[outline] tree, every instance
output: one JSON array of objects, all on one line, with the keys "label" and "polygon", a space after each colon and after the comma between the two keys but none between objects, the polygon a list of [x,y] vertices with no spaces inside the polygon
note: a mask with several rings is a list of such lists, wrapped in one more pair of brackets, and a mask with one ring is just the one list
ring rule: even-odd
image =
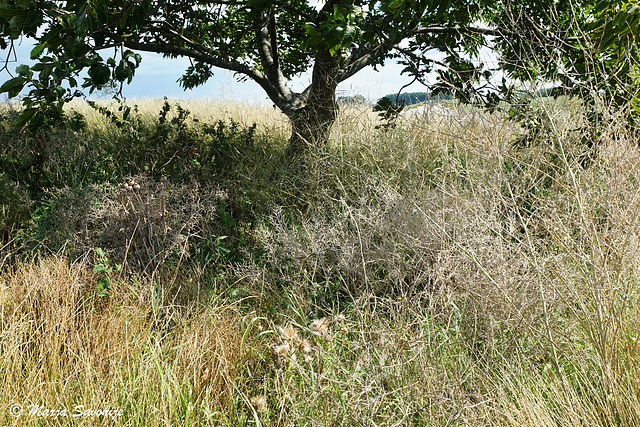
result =
[{"label": "tree", "polygon": [[590,75],[594,77],[586,84],[581,85],[583,98],[597,93],[599,103],[609,103],[626,110],[626,116],[629,124],[636,127],[640,113],[640,1],[631,2],[599,3],[592,10],[593,17],[587,24],[585,30],[591,36],[581,50],[586,53],[577,64],[578,71],[584,75]]},{"label": "tree", "polygon": [[[206,82],[217,68],[234,71],[240,79],[253,79],[292,122],[292,132],[289,147],[293,153],[324,143],[337,114],[336,86],[366,67],[377,67],[389,60],[400,60],[405,66],[404,73],[423,83],[428,72],[437,71],[438,79],[432,86],[432,93],[449,93],[464,101],[493,104],[514,95],[513,87],[505,80],[497,86],[491,82],[495,71],[502,70],[513,80],[543,79],[562,82],[565,91],[580,93],[580,85],[589,79],[591,70],[585,59],[585,48],[603,47],[614,53],[627,46],[624,55],[638,56],[633,39],[637,28],[636,9],[627,2],[580,0],[532,0],[521,2],[506,0],[367,0],[329,0],[322,2],[295,0],[78,0],[58,1],[36,0],[0,0],[0,35],[6,48],[11,49],[14,40],[26,35],[37,41],[30,57],[38,62],[32,67],[21,65],[16,70],[17,76],[5,82],[0,91],[15,97],[26,85],[30,90],[23,101],[25,108],[17,123],[23,125],[30,121],[35,127],[45,119],[47,109],[61,110],[63,102],[81,94],[79,89],[95,90],[113,82],[130,83],[141,60],[140,52],[157,52],[169,57],[187,57],[192,61],[180,81],[184,88],[194,88]],[[313,70],[311,84],[301,92],[293,92],[288,84],[291,78],[309,69]],[[614,38],[604,43],[596,36],[611,32],[610,20],[626,31],[627,43]],[[498,65],[492,68],[478,61],[482,47],[490,47],[500,58]],[[607,75],[616,65],[616,56],[609,53],[602,74]],[[437,61],[425,54],[433,50],[444,52],[444,60]],[[83,82],[77,82],[84,69],[88,75]]]}]

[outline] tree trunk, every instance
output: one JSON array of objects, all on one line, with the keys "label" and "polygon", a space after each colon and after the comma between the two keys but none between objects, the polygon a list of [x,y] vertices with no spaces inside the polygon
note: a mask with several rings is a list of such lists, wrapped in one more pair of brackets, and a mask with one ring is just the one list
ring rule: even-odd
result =
[{"label": "tree trunk", "polygon": [[297,111],[290,117],[292,128],[292,132],[288,146],[288,153],[295,155],[300,155],[304,153],[324,146],[328,141],[331,128],[336,118],[337,107],[323,111],[319,111],[319,107],[313,104],[309,104],[304,108]]},{"label": "tree trunk", "polygon": [[312,80],[304,107],[293,111],[288,114],[292,125],[292,134],[289,141],[288,152],[293,155],[300,155],[312,149],[319,148],[327,143],[331,128],[337,117],[336,89],[339,67],[340,53],[336,53],[333,57],[326,49],[320,48],[316,57],[312,76]]}]

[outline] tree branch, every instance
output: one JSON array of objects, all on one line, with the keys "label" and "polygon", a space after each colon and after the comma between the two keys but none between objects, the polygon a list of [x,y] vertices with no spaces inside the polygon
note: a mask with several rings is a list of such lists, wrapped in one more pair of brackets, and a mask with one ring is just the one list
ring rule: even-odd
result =
[{"label": "tree branch", "polygon": [[257,48],[263,67],[268,74],[271,72],[274,65],[274,60],[269,39],[269,33],[267,27],[267,19],[264,14],[260,14],[260,18],[256,20],[254,28]]},{"label": "tree branch", "polygon": [[279,59],[279,53],[277,40],[276,25],[275,16],[272,12],[269,18],[268,26],[270,41],[271,50],[273,57],[273,64],[276,69],[280,70]]},{"label": "tree branch", "polygon": [[210,50],[188,38],[174,29],[170,24],[165,21],[153,21],[150,23],[160,25],[160,28],[153,26],[142,27],[142,30],[150,32],[152,34],[154,33],[163,34],[174,37],[193,49],[204,54],[208,54]]},{"label": "tree branch", "polygon": [[[281,7],[292,12],[297,15],[306,19],[307,21],[312,22],[316,21],[316,17],[301,9],[292,5],[288,2],[284,1],[271,1],[270,4]],[[249,6],[249,2],[240,0],[215,0],[208,2],[211,4],[233,6]]]},{"label": "tree branch", "polygon": [[[285,78],[279,65],[278,60],[277,43],[275,39],[275,28],[273,28],[274,32],[270,34],[269,28],[270,24],[265,14],[260,14],[260,18],[256,20],[255,31],[256,43],[262,65],[266,73],[266,77],[273,86],[279,91],[281,96],[286,99],[290,99],[292,95],[291,90],[287,87]],[[273,24],[275,27],[275,20]]]},{"label": "tree branch", "polygon": [[369,49],[362,49],[362,51],[354,51],[344,64],[341,71],[338,76],[338,81],[341,82],[356,74],[358,72],[364,68],[372,64],[378,56],[382,53],[384,48],[382,44]]},{"label": "tree branch", "polygon": [[432,33],[436,34],[440,33],[451,34],[477,34],[489,36],[503,36],[516,35],[512,32],[503,30],[466,26],[454,26],[450,27],[444,26],[428,26],[426,27],[419,27],[412,31],[413,35],[428,33]]},{"label": "tree branch", "polygon": [[118,35],[109,35],[112,39],[130,49],[139,51],[179,56],[188,57],[200,62],[219,68],[235,72],[249,77],[262,87],[274,103],[279,106],[290,103],[291,99],[284,94],[261,72],[241,63],[221,58],[204,52],[199,50],[165,44],[137,42]]},{"label": "tree branch", "polygon": [[[521,32],[510,30],[506,28],[483,28],[471,26],[454,26],[450,27],[442,26],[427,26],[425,27],[418,27],[411,33],[414,35],[429,33],[436,34],[440,33],[451,34],[475,34],[495,37],[512,38],[520,38],[524,35]],[[546,37],[549,40],[553,40],[562,42],[566,44],[583,40],[578,37],[563,37],[560,35],[554,34]],[[536,26],[532,21],[532,26],[534,27],[538,34],[543,34],[543,30]]]}]

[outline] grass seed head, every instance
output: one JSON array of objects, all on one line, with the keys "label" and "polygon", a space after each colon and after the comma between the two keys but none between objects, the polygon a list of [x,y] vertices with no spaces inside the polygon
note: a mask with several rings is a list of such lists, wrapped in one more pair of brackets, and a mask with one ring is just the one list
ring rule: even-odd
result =
[{"label": "grass seed head", "polygon": [[287,325],[286,327],[279,327],[277,328],[279,333],[283,340],[287,341],[291,341],[291,342],[300,340],[299,339],[299,334],[297,329],[291,325]]},{"label": "grass seed head", "polygon": [[300,350],[304,353],[310,353],[312,350],[311,342],[307,339],[304,339],[299,345]]},{"label": "grass seed head", "polygon": [[267,406],[267,398],[263,395],[256,395],[258,396],[253,396],[250,400],[251,405],[259,412],[263,412],[266,410]]},{"label": "grass seed head", "polygon": [[311,332],[316,335],[322,336],[327,334],[329,325],[329,320],[325,317],[319,319],[315,319],[311,322],[310,327]]}]

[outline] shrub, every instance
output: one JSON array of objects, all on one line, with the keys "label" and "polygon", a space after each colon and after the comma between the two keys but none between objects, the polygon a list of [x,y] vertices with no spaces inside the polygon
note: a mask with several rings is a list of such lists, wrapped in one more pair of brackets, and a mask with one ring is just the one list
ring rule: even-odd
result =
[{"label": "shrub", "polygon": [[23,228],[29,216],[29,207],[31,203],[27,193],[17,185],[10,181],[4,173],[0,175],[0,243],[4,245],[15,233],[19,229]]}]

